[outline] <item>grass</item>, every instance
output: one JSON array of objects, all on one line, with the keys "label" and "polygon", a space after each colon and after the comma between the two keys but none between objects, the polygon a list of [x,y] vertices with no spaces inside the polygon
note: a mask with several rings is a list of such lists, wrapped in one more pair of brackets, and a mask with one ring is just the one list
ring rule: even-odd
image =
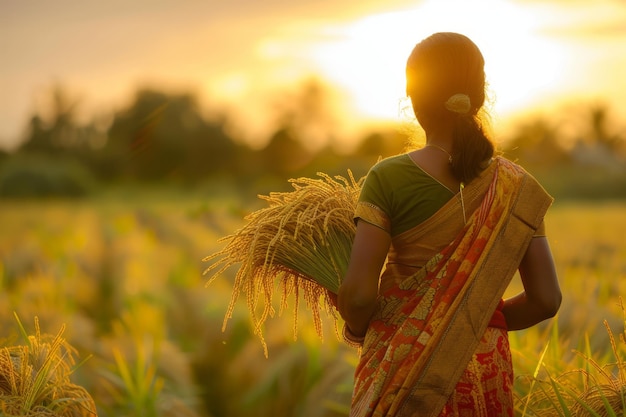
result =
[{"label": "grass", "polygon": [[[15,321],[13,311],[27,324],[38,317],[40,330],[53,331],[64,328],[63,337],[78,358],[92,357],[77,368],[71,367],[72,382],[90,392],[100,417],[133,415],[128,404],[138,404],[147,416],[234,417],[251,415],[268,416],[335,417],[347,415],[356,352],[330,336],[320,343],[311,316],[302,302],[294,341],[293,320],[289,315],[268,318],[264,330],[269,355],[267,359],[250,321],[245,301],[237,302],[224,333],[221,326],[229,304],[235,269],[229,269],[206,288],[202,257],[221,248],[217,240],[241,226],[243,202],[232,196],[216,199],[179,196],[175,199],[151,197],[74,202],[54,201],[46,203],[1,201],[0,211],[0,335],[5,338],[1,346],[17,346],[22,335]],[[554,415],[576,415],[576,403],[611,404],[612,392],[621,396],[619,362],[624,360],[623,313],[619,300],[626,291],[626,248],[622,240],[626,233],[626,203],[615,202],[594,204],[571,203],[555,205],[549,213],[547,227],[565,299],[557,318],[528,330],[510,333],[516,377],[517,416],[546,415],[546,407],[559,411]],[[325,321],[327,335],[334,333],[333,324]]]},{"label": "grass", "polygon": [[63,326],[56,336],[41,333],[37,317],[35,317],[35,335],[29,335],[16,314],[17,323],[25,343],[3,347],[0,351],[0,414],[4,416],[20,416],[37,417],[41,416],[66,417],[92,417],[96,415],[96,407],[90,394],[82,387],[70,382],[70,376],[73,371],[75,351],[62,336],[64,331]]}]

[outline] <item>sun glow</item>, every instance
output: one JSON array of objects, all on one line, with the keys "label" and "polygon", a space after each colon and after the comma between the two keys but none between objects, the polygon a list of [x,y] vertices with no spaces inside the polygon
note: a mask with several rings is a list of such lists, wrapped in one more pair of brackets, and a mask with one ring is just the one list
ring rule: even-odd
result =
[{"label": "sun glow", "polygon": [[[244,115],[238,129],[252,132],[257,136],[264,136],[273,126],[266,121],[273,108],[267,106],[268,98],[282,97],[287,88],[299,88],[304,80],[313,77],[332,90],[331,109],[339,120],[334,126],[340,137],[355,137],[355,133],[389,121],[413,122],[410,103],[405,94],[405,68],[406,60],[415,44],[432,33],[443,31],[453,31],[466,34],[478,45],[485,57],[489,99],[487,103],[496,130],[504,131],[529,113],[550,112],[575,102],[603,97],[621,98],[616,72],[623,67],[623,36],[620,27],[626,9],[595,6],[579,3],[566,5],[561,2],[523,2],[515,0],[416,0],[412,6],[404,9],[341,20],[316,16],[291,20],[286,23],[268,26],[254,42],[250,54],[239,68],[211,78],[210,89],[225,97],[237,112]],[[612,15],[613,26],[606,26],[607,15]]]},{"label": "sun glow", "polygon": [[528,106],[540,96],[548,94],[559,82],[559,74],[566,62],[563,46],[548,39],[541,32],[542,19],[540,15],[527,8],[523,9],[513,3],[495,0],[470,2],[459,0],[448,1],[430,0],[413,9],[370,16],[344,26],[326,29],[328,41],[312,47],[311,54],[314,62],[327,79],[345,89],[354,100],[355,110],[367,117],[383,119],[396,119],[400,116],[399,107],[406,105],[404,89],[404,67],[408,56],[415,43],[434,32],[441,31],[456,31],[467,35],[475,41],[485,56],[487,78],[494,101],[493,109],[498,114],[513,112]]}]

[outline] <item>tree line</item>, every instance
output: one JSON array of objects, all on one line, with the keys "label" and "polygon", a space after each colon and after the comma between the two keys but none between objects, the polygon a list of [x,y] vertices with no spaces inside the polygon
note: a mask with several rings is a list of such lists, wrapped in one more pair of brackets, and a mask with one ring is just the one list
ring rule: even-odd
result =
[{"label": "tree line", "polygon": [[[412,133],[396,129],[373,131],[358,141],[358,146],[348,153],[337,150],[330,139],[322,149],[313,150],[306,146],[312,126],[322,129],[324,135],[332,137],[332,126],[324,115],[325,97],[320,85],[312,83],[303,86],[299,99],[282,109],[264,147],[256,149],[233,135],[228,114],[215,112],[206,116],[193,93],[168,93],[154,89],[139,89],[128,107],[116,110],[107,122],[102,116],[86,124],[77,121],[77,105],[60,86],[53,90],[51,111],[48,117],[36,112],[30,118],[24,140],[14,152],[0,154],[0,197],[36,197],[52,195],[79,196],[88,194],[99,187],[129,182],[141,184],[173,184],[191,186],[224,179],[243,187],[261,180],[283,182],[288,178],[314,175],[319,171],[342,175],[349,169],[360,177],[378,158],[404,151]],[[581,106],[574,121],[559,119],[553,115],[528,119],[521,123],[501,142],[504,155],[521,163],[540,178],[546,180],[553,193],[582,198],[626,197],[626,137],[611,119],[607,106]]]}]

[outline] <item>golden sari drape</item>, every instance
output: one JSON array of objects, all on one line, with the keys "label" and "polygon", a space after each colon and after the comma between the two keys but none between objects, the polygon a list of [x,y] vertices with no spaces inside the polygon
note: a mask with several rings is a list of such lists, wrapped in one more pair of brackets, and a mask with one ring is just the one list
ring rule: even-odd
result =
[{"label": "golden sari drape", "polygon": [[[426,265],[415,273],[405,274],[401,262],[395,263],[393,249],[390,253],[390,262],[383,276],[379,306],[367,332],[356,373],[351,416],[436,416],[440,414],[485,334],[488,324],[534,233],[540,225],[552,199],[534,179],[520,167],[502,158],[496,158],[492,164],[463,190],[466,201],[454,198],[425,222],[395,238],[392,245],[395,249],[414,244],[425,236],[450,242],[441,250],[428,254]],[[472,210],[466,225],[457,221],[463,218],[463,206]]]}]

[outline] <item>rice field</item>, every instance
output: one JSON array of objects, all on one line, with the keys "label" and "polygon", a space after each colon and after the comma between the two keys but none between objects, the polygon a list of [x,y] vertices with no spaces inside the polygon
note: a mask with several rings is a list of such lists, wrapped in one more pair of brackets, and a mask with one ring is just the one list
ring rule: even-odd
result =
[{"label": "rice field", "polygon": [[[37,329],[53,338],[63,329],[62,337],[74,350],[70,381],[83,388],[92,396],[99,416],[181,416],[216,417],[271,416],[333,417],[347,415],[356,352],[338,341],[332,321],[324,322],[323,341],[319,339],[311,316],[301,310],[296,324],[289,313],[267,319],[263,332],[268,350],[268,358],[250,320],[244,297],[235,306],[233,315],[222,332],[223,319],[229,305],[235,268],[229,269],[207,287],[202,258],[222,248],[217,240],[242,226],[242,218],[257,206],[227,193],[214,198],[178,195],[141,197],[135,195],[79,201],[0,201],[0,347],[25,345]],[[590,410],[595,403],[601,410],[614,400],[623,406],[624,366],[624,312],[619,300],[626,292],[626,202],[586,203],[557,203],[548,214],[547,227],[565,298],[557,318],[532,329],[510,334],[516,375],[517,415],[594,415]],[[612,414],[599,411],[596,415],[621,415],[621,411]],[[576,414],[577,407],[588,414]]]}]

